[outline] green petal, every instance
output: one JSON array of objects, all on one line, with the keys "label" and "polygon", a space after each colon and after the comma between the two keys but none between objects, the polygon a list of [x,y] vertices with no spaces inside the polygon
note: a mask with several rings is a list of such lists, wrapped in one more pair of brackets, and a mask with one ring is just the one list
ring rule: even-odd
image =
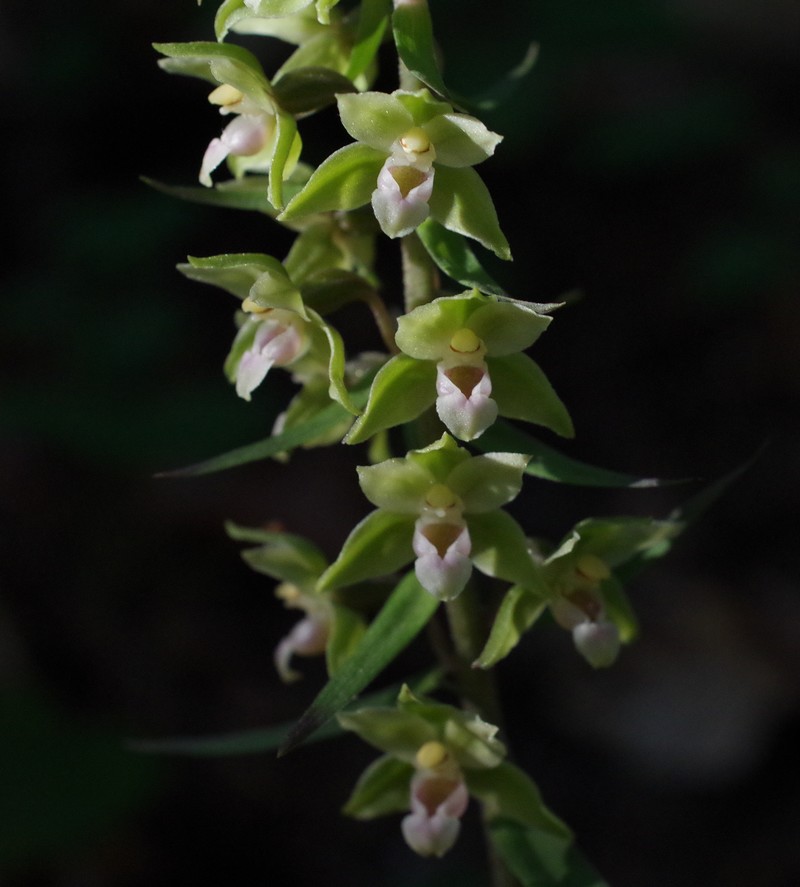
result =
[{"label": "green petal", "polygon": [[504,453],[491,453],[486,455],[474,457],[456,467],[448,477],[446,483],[463,500],[466,513],[471,514],[481,513],[495,510],[513,500],[521,490],[524,470],[530,457],[522,454]]},{"label": "green petal", "polygon": [[404,355],[396,355],[379,370],[372,384],[367,405],[362,416],[358,418],[344,442],[350,444],[360,443],[378,432],[413,420],[434,403],[436,398],[435,380],[436,376],[435,366],[428,362],[417,361]]},{"label": "green petal", "polygon": [[487,188],[476,172],[471,167],[457,168],[436,165],[433,190],[430,200],[431,215],[448,230],[473,238],[492,251],[502,259],[511,260],[511,253],[508,243],[500,228],[495,208]]},{"label": "green petal", "polygon": [[318,328],[322,330],[327,340],[329,352],[328,375],[330,384],[328,389],[331,399],[337,402],[353,415],[358,415],[359,411],[352,401],[345,382],[346,363],[344,345],[341,337],[337,330],[325,322],[316,311],[309,310],[309,316]]},{"label": "green petal", "polygon": [[272,18],[280,18],[293,15],[299,12],[310,5],[314,0],[260,0],[253,8],[253,14],[259,17]]},{"label": "green petal", "polygon": [[397,139],[414,126],[414,119],[395,95],[378,92],[365,92],[358,94],[346,94],[338,97],[338,105],[342,124],[352,138],[359,142],[386,153],[390,152],[393,144]]},{"label": "green petal", "polygon": [[379,172],[386,158],[384,154],[366,145],[356,143],[343,147],[330,156],[316,169],[303,189],[291,200],[277,220],[283,222],[313,213],[341,210],[352,210],[369,203],[372,193],[375,189]]},{"label": "green petal", "polygon": [[299,136],[295,119],[292,115],[281,110],[276,113],[276,134],[272,157],[269,170],[268,189],[268,197],[271,204],[278,210],[283,209],[283,179],[289,175],[299,156],[302,148],[302,143]]},{"label": "green petal", "polygon": [[341,726],[358,734],[360,738],[374,747],[408,764],[413,763],[417,750],[426,742],[440,738],[440,725],[432,719],[427,719],[418,713],[396,708],[384,707],[358,710],[339,715],[338,719]]},{"label": "green petal", "polygon": [[363,493],[373,505],[394,513],[418,516],[421,510],[425,493],[435,481],[434,477],[420,465],[405,458],[395,458],[370,466],[358,467],[359,483]]},{"label": "green petal", "polygon": [[532,345],[552,321],[551,317],[537,313],[533,308],[528,309],[520,307],[519,303],[499,300],[478,308],[470,318],[469,327],[485,343],[489,356],[498,357],[513,354],[523,351]]},{"label": "green petal", "polygon": [[415,771],[413,766],[390,755],[384,755],[371,764],[360,776],[342,812],[357,819],[368,820],[388,814],[408,811],[409,804],[410,783]]},{"label": "green petal", "polygon": [[491,131],[478,119],[465,114],[449,113],[437,116],[425,125],[425,130],[435,147],[437,164],[452,167],[466,167],[476,165],[491,156],[502,137]]},{"label": "green petal", "polygon": [[455,296],[438,298],[429,303],[420,306],[398,319],[398,330],[395,338],[398,346],[404,353],[418,360],[437,361],[447,356],[450,341],[455,332],[464,327],[469,326],[468,319],[475,310],[485,303],[485,298],[473,292]]},{"label": "green petal", "polygon": [[540,368],[531,358],[523,354],[513,354],[506,356],[487,359],[492,386],[492,397],[497,402],[500,416],[536,423],[552,430],[563,437],[574,437],[574,430],[570,416]]},{"label": "green petal", "polygon": [[[678,535],[682,528],[679,522],[635,517],[618,517],[605,519],[588,518],[578,523],[569,536],[564,539],[556,552],[548,558],[548,563],[556,560],[562,555],[570,552],[576,557],[586,554],[593,554],[601,558],[612,568],[622,565],[637,555],[651,549],[657,549]],[[573,545],[566,548],[571,540]]]},{"label": "green petal", "polygon": [[476,567],[487,575],[525,586],[541,597],[547,597],[547,591],[540,573],[529,552],[525,535],[518,523],[506,512],[500,510],[484,514],[470,515],[467,522],[473,547],[471,557]]},{"label": "green petal", "polygon": [[406,515],[389,513],[382,510],[372,512],[353,529],[345,542],[337,559],[322,576],[319,583],[320,590],[328,591],[360,581],[390,574],[413,560],[412,538],[414,521]]},{"label": "green petal", "polygon": [[622,585],[616,578],[612,576],[601,584],[601,592],[608,618],[616,625],[623,643],[629,643],[635,639],[639,632],[639,623],[630,601]]},{"label": "green petal", "polygon": [[406,458],[420,466],[439,482],[446,483],[456,468],[463,463],[469,461],[471,457],[466,449],[459,446],[451,435],[445,432],[439,440],[424,448],[410,451]]}]

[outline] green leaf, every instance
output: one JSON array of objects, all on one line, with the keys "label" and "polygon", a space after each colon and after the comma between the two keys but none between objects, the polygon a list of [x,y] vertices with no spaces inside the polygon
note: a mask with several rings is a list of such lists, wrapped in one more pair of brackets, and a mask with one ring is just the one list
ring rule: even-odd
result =
[{"label": "green leaf", "polygon": [[503,761],[489,770],[465,771],[465,778],[470,791],[484,803],[484,814],[490,821],[499,817],[511,819],[520,824],[545,831],[568,841],[573,837],[571,831],[565,823],[556,816],[545,806],[538,788],[534,782],[519,768],[507,761]]},{"label": "green leaf", "polygon": [[498,404],[499,415],[541,425],[564,437],[574,437],[574,428],[568,412],[541,369],[530,357],[521,352],[498,357],[486,358],[492,382],[492,396]]},{"label": "green leaf", "polygon": [[489,637],[474,666],[485,669],[493,666],[507,656],[519,642],[522,636],[536,621],[546,609],[547,602],[533,592],[523,586],[515,585],[506,593],[495,617]]},{"label": "green leaf", "polygon": [[407,575],[396,587],[387,602],[370,625],[355,652],[323,689],[305,713],[294,726],[279,751],[279,755],[285,754],[298,746],[343,708],[362,690],[411,642],[427,623],[437,608],[439,601],[423,589],[412,573]]},{"label": "green leaf", "polygon": [[377,177],[386,158],[386,154],[362,144],[354,143],[338,150],[328,157],[314,172],[302,190],[292,199],[278,218],[280,222],[292,220],[312,213],[355,209],[368,203],[377,184]]},{"label": "green leaf", "polygon": [[380,431],[411,421],[436,401],[436,369],[433,363],[426,361],[419,361],[402,354],[394,357],[378,371],[371,387],[367,404],[363,414],[356,421],[343,442],[350,444],[360,443]]},{"label": "green leaf", "polygon": [[[130,740],[125,744],[129,750],[140,753],[173,755],[197,757],[218,757],[257,754],[275,750],[285,741],[295,722],[289,721],[275,726],[222,734],[192,737],[179,737],[150,740]],[[373,693],[353,703],[354,707],[393,705],[399,691],[399,684]],[[422,693],[434,691],[441,682],[442,676],[440,670],[431,670],[408,682],[417,691]],[[315,742],[344,735],[344,730],[333,720],[319,728],[307,742]]]},{"label": "green leaf", "polygon": [[244,550],[241,554],[246,563],[254,570],[278,581],[289,582],[299,586],[313,585],[328,565],[327,560],[317,547],[304,538],[293,534],[269,531],[261,529],[241,527],[230,521],[225,524],[226,533],[234,540],[257,543],[258,547]]},{"label": "green leaf", "polygon": [[391,0],[362,0],[358,20],[354,44],[351,53],[350,60],[345,75],[352,80],[364,73],[374,60],[381,43],[388,24],[392,8]]},{"label": "green leaf", "polygon": [[350,79],[339,73],[328,68],[316,66],[290,70],[273,83],[274,93],[281,107],[292,115],[305,115],[334,103],[338,94],[356,91]]},{"label": "green leaf", "polygon": [[375,577],[387,575],[404,566],[414,558],[412,543],[414,527],[413,516],[392,513],[379,509],[370,513],[351,531],[337,558],[320,579],[319,590],[327,591]]},{"label": "green leaf", "polygon": [[333,676],[356,650],[366,630],[367,626],[363,618],[357,613],[348,607],[338,604],[332,604],[333,613],[330,626],[330,632],[326,648],[326,663],[329,676]]},{"label": "green leaf", "polygon": [[499,296],[506,295],[504,291],[483,268],[462,235],[449,231],[433,219],[429,218],[416,229],[417,234],[434,262],[441,271],[457,282],[467,287],[477,289],[482,292]]},{"label": "green leaf", "polygon": [[410,73],[431,89],[445,98],[449,95],[441,75],[437,61],[432,23],[427,0],[416,0],[416,2],[396,5],[392,18],[393,33],[398,55]]},{"label": "green leaf", "polygon": [[464,103],[481,111],[489,111],[493,110],[513,96],[523,84],[523,80],[532,69],[538,56],[539,44],[530,43],[522,60],[499,80],[477,95],[470,98]]},{"label": "green leaf", "polygon": [[566,456],[506,422],[499,420],[472,444],[485,452],[499,450],[531,454],[533,458],[526,467],[526,473],[546,480],[582,486],[643,489],[686,482],[681,480],[662,480],[655,478],[644,478],[593,466]]},{"label": "green leaf", "polygon": [[508,243],[500,228],[495,208],[488,190],[478,174],[472,167],[457,168],[435,165],[434,187],[429,203],[432,217],[450,231],[475,239],[502,259],[511,260],[511,253]]},{"label": "green leaf", "polygon": [[[225,208],[259,212],[274,218],[278,211],[270,204],[267,195],[267,175],[249,175],[243,178],[217,183],[211,188],[200,186],[172,186],[147,177],[140,177],[143,182],[156,190],[173,197],[195,203]],[[293,196],[302,188],[301,183],[286,183],[284,187]]]},{"label": "green leaf", "polygon": [[570,840],[533,827],[526,826],[506,817],[498,817],[489,823],[490,839],[500,857],[524,887],[609,887],[608,883],[595,872]]},{"label": "green leaf", "polygon": [[357,819],[368,820],[392,813],[407,811],[409,807],[410,782],[415,772],[414,766],[389,755],[384,755],[377,759],[362,773],[342,812]]},{"label": "green leaf", "polygon": [[262,279],[270,291],[275,291],[281,302],[276,304],[260,302],[262,307],[282,307],[296,312],[306,319],[299,292],[292,285],[281,263],[276,259],[265,254],[225,254],[209,257],[188,257],[188,264],[182,263],[177,266],[178,270],[189,279],[216,286],[243,300],[251,296],[251,290],[255,283]]}]

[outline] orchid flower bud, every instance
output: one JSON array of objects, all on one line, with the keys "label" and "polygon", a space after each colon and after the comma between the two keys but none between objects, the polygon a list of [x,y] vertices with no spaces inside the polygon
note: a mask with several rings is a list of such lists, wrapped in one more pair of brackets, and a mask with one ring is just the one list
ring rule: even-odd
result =
[{"label": "orchid flower bud", "polygon": [[308,656],[320,655],[325,652],[330,632],[330,613],[326,601],[322,598],[305,593],[292,583],[281,583],[276,589],[276,595],[282,598],[286,607],[303,610],[307,616],[294,625],[290,632],[277,646],[274,653],[275,666],[282,680],[287,683],[301,679],[301,674],[291,668],[290,662],[293,655]]},{"label": "orchid flower bud", "polygon": [[265,115],[241,115],[232,120],[223,131],[220,137],[212,140],[209,144],[202,161],[199,180],[206,187],[212,187],[211,173],[230,155],[237,156],[254,156],[266,147],[274,129],[273,120]]}]

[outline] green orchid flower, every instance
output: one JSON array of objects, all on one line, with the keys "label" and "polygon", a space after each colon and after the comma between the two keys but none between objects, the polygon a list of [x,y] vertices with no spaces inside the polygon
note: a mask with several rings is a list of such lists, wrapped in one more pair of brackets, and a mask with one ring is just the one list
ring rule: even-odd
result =
[{"label": "green orchid flower", "polygon": [[381,227],[390,238],[405,236],[430,216],[449,229],[477,240],[503,258],[510,258],[509,246],[499,227],[494,207],[485,185],[472,167],[492,155],[501,138],[474,117],[454,111],[450,104],[436,100],[426,88],[415,92],[398,90],[390,94],[370,92],[337,96],[342,125],[356,141],[334,153],[315,171],[302,191],[290,201],[279,220],[287,220],[312,212],[337,209],[350,210],[370,203]]},{"label": "green orchid flower", "polygon": [[438,416],[453,436],[468,442],[480,436],[499,415],[544,425],[562,436],[573,436],[573,427],[568,413],[537,364],[521,352],[535,342],[552,320],[540,311],[551,307],[487,295],[471,290],[455,296],[439,298],[399,318],[396,342],[402,353],[392,358],[375,378],[366,409],[344,441],[355,445],[381,430],[411,421],[435,403]]},{"label": "green orchid flower", "polygon": [[529,554],[522,528],[501,507],[514,499],[521,489],[523,472],[530,456],[510,453],[491,453],[474,457],[457,445],[451,436],[447,434],[427,448],[412,451],[405,456],[358,469],[363,494],[378,508],[353,529],[336,560],[320,579],[320,589],[327,590],[396,571],[412,561],[420,584],[440,600],[451,600],[461,592],[475,567],[487,575],[536,587],[543,583]]}]

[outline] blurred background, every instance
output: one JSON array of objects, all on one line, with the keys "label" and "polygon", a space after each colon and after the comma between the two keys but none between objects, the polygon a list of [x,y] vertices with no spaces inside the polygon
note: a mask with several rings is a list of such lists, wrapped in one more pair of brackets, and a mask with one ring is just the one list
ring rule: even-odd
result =
[{"label": "blurred background", "polygon": [[[276,378],[248,404],[237,399],[220,371],[233,333],[231,298],[184,280],[173,267],[186,256],[262,250],[282,257],[291,239],[268,219],[179,203],[146,188],[139,175],[190,185],[218,123],[200,83],[160,73],[150,42],[211,39],[214,4],[138,2],[62,4],[5,0],[0,9],[5,214],[0,341],[0,883],[6,887],[240,883],[316,885],[324,878],[364,887],[469,887],[486,884],[476,822],[451,856],[433,864],[416,860],[401,841],[396,817],[368,825],[345,820],[337,812],[372,752],[353,738],[311,746],[277,762],[272,754],[212,761],[145,757],[126,750],[126,739],[225,732],[273,724],[298,716],[323,680],[319,662],[302,663],[307,679],[288,690],[275,679],[271,650],[296,619],[275,601],[269,581],[249,572],[221,528],[225,518],[252,525],[275,519],[316,541],[331,557],[366,507],[354,480],[363,452],[298,453],[287,465],[266,462],[195,480],[155,479],[152,475],[264,437],[292,386]],[[574,826],[581,846],[614,887],[792,887],[800,882],[800,777],[795,761],[800,733],[800,593],[797,564],[800,223],[799,5],[793,0],[515,0],[491,6],[475,0],[435,0],[431,4],[450,83],[465,94],[506,71],[535,39],[541,54],[518,102],[485,118],[506,140],[482,169],[516,258],[512,267],[486,262],[513,296],[547,302],[578,289],[583,299],[560,313],[535,354],[573,415],[578,438],[556,446],[578,459],[640,475],[713,480],[767,449],[674,551],[629,589],[643,622],[643,635],[608,672],[592,673],[556,628],[538,630],[499,668],[511,745],[554,809]],[[531,481],[515,512],[532,533],[558,538],[584,515],[666,514],[702,484],[634,492],[587,490]],[[406,657],[412,669],[429,661],[422,646]]]}]

